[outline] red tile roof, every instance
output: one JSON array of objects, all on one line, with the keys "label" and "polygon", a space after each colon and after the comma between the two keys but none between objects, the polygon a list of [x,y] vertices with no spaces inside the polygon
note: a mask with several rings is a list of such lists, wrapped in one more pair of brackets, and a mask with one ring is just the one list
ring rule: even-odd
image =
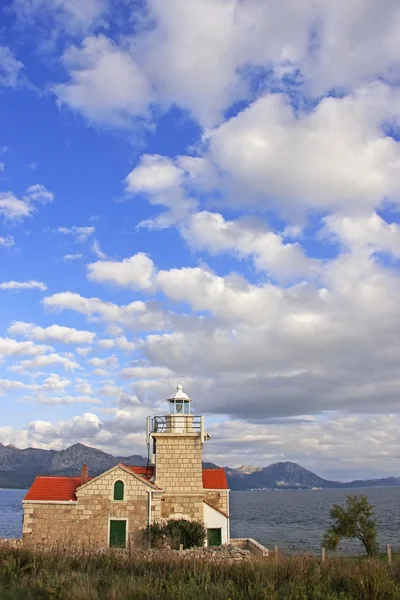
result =
[{"label": "red tile roof", "polygon": [[[75,491],[81,484],[81,477],[37,476],[27,493],[24,500],[29,501],[77,501]],[[225,469],[220,468],[214,469],[203,469],[203,485],[205,489],[228,489]],[[145,479],[150,480],[154,472],[154,466],[128,466],[127,468],[137,475],[139,475]],[[90,481],[94,477],[88,477]]]},{"label": "red tile roof", "polygon": [[213,468],[209,469],[203,469],[203,485],[204,489],[228,489],[228,486],[225,469],[223,468]]},{"label": "red tile roof", "polygon": [[148,480],[150,480],[152,477],[154,473],[154,466],[127,466],[127,468],[136,474],[141,476]]},{"label": "red tile roof", "polygon": [[76,501],[77,499],[75,494],[76,490],[81,484],[81,477],[41,476],[37,476],[27,493],[24,500],[55,501]]}]

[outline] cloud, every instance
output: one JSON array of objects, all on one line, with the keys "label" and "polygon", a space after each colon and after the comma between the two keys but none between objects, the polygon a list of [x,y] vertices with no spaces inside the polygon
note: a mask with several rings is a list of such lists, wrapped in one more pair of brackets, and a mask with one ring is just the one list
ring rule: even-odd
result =
[{"label": "cloud", "polygon": [[103,349],[107,349],[112,348],[115,346],[115,341],[112,339],[102,339],[97,341],[97,346]]},{"label": "cloud", "polygon": [[157,302],[151,302],[147,303],[140,301],[134,301],[127,305],[120,306],[110,302],[101,300],[98,298],[86,298],[76,293],[68,291],[59,293],[46,297],[43,301],[44,306],[49,310],[61,311],[64,310],[72,310],[85,315],[92,320],[96,320],[100,319],[112,324],[118,323],[122,324],[132,330],[139,331],[158,331],[167,328],[171,326],[170,315],[161,310]]},{"label": "cloud", "polygon": [[16,14],[18,19],[25,27],[34,25],[38,31],[49,29],[48,38],[54,41],[54,37],[61,34],[61,32],[73,34],[84,32],[99,20],[106,9],[107,5],[106,0],[85,0],[85,3],[78,0],[14,0],[12,7]]},{"label": "cloud", "polygon": [[309,259],[299,243],[284,243],[282,236],[267,228],[254,218],[240,219],[226,221],[222,214],[203,211],[192,215],[185,225],[181,226],[181,234],[190,247],[200,250],[205,250],[212,254],[229,252],[241,258],[252,257],[255,265],[259,271],[267,271],[277,280],[303,277],[316,275],[319,269],[318,261]]},{"label": "cloud", "polygon": [[63,391],[72,384],[71,380],[63,378],[59,375],[51,372],[50,376],[45,379],[42,384],[41,389],[46,392],[49,391],[53,392],[58,391]]},{"label": "cloud", "polygon": [[[197,208],[198,202],[188,194],[185,188],[185,184],[189,185],[193,176],[199,175],[198,164],[195,159],[183,161],[175,161],[159,155],[144,155],[137,166],[129,173],[125,180],[127,194],[145,194],[151,204],[164,207],[168,210],[155,217],[142,222],[139,226],[157,229],[163,229],[183,220]],[[196,159],[204,166],[201,159]],[[204,174],[200,170],[200,175]]]},{"label": "cloud", "polygon": [[34,397],[34,401],[41,404],[55,405],[84,404],[91,404],[95,405],[101,403],[101,400],[95,398],[90,396],[76,396],[68,395],[55,397],[53,396],[44,396],[38,395]]},{"label": "cloud", "polygon": [[147,106],[151,99],[151,92],[149,84],[132,56],[103,35],[87,37],[83,42],[81,47],[72,46],[67,49],[63,56],[63,63],[69,74],[69,82],[55,85],[54,90],[60,104],[65,104],[90,120],[98,123],[124,127],[130,126],[132,118],[139,116],[146,116]]},{"label": "cloud", "polygon": [[[11,370],[18,373],[28,372],[34,370],[38,367],[44,367],[58,365],[63,366],[65,370],[73,371],[76,369],[81,369],[80,365],[76,361],[72,360],[66,356],[62,356],[54,352],[49,354],[45,354],[37,356],[33,359],[21,361],[20,364],[9,368]],[[0,345],[0,354],[1,352],[1,343]]]},{"label": "cloud", "polygon": [[83,255],[81,254],[65,254],[63,258],[64,261],[69,261],[78,260],[83,258]]},{"label": "cloud", "polygon": [[283,94],[266,94],[239,114],[210,133],[210,157],[226,176],[226,184],[231,193],[228,201],[233,206],[240,207],[244,197],[247,205],[262,211],[273,208],[291,221],[305,210],[343,210],[355,212],[368,211],[380,205],[385,197],[399,199],[398,177],[400,166],[400,145],[382,131],[382,123],[393,118],[398,106],[397,92],[384,85],[372,85],[344,97],[322,99],[314,110],[302,111],[296,114]]},{"label": "cloud", "polygon": [[138,253],[130,258],[120,261],[99,261],[88,265],[88,278],[93,281],[104,283],[108,282],[119,285],[123,287],[130,287],[134,289],[144,289],[150,287],[154,266],[152,261],[145,253]]},{"label": "cloud", "polygon": [[15,390],[25,389],[32,390],[37,390],[39,386],[32,384],[27,384],[18,380],[0,379],[0,396]]},{"label": "cloud", "polygon": [[0,247],[7,248],[7,247],[11,247],[15,245],[15,242],[13,236],[9,236],[3,237],[0,236]]},{"label": "cloud", "polygon": [[104,260],[108,257],[107,256],[101,249],[100,242],[99,244],[98,240],[94,240],[91,248],[92,252],[96,255],[98,259],[103,260]]},{"label": "cloud", "polygon": [[64,235],[71,235],[74,239],[75,243],[84,243],[93,235],[95,231],[95,227],[93,226],[81,227],[74,226],[70,227],[60,227],[55,231]]},{"label": "cloud", "polygon": [[35,344],[31,341],[19,342],[13,339],[9,338],[0,337],[0,357],[11,356],[29,355],[33,356],[37,356],[42,354],[52,349],[51,347],[44,345],[39,345]]},{"label": "cloud", "polygon": [[8,221],[21,221],[32,216],[37,209],[34,203],[37,202],[44,204],[54,201],[54,194],[48,190],[41,184],[36,184],[27,188],[22,199],[19,199],[10,191],[0,193],[0,216],[2,216]]},{"label": "cloud", "polygon": [[22,282],[12,281],[4,282],[0,283],[0,290],[12,290],[33,289],[38,289],[42,291],[47,291],[47,285],[42,282],[38,282],[33,280],[31,281]]},{"label": "cloud", "polygon": [[30,339],[37,341],[55,342],[67,344],[87,344],[93,343],[95,337],[95,333],[87,331],[77,330],[73,328],[56,325],[54,325],[44,328],[31,323],[15,322],[8,328],[8,333],[11,335],[22,335]]},{"label": "cloud", "polygon": [[11,50],[5,46],[0,46],[0,87],[8,87],[15,88],[23,82],[22,73],[24,69],[24,64],[16,59]]},{"label": "cloud", "polygon": [[49,203],[53,202],[54,198],[54,194],[48,190],[43,185],[39,184],[35,184],[28,187],[25,193],[31,201],[35,202],[39,202],[43,204]]},{"label": "cloud", "polygon": [[102,358],[95,357],[91,359],[88,360],[88,363],[94,367],[103,369],[104,368],[114,368],[118,366],[118,360],[116,356],[113,355],[106,358]]}]

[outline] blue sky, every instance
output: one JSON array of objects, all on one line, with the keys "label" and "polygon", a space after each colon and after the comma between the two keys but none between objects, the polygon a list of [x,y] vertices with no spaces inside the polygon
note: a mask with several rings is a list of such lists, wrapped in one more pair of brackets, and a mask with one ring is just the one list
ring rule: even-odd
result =
[{"label": "blue sky", "polygon": [[1,443],[59,449],[79,441],[118,454],[144,452],[144,418],[158,410],[183,375],[184,387],[194,400],[194,412],[205,414],[212,438],[206,448],[207,458],[221,464],[267,464],[280,460],[294,460],[329,477],[346,478],[398,473],[398,397],[400,228],[399,223],[399,43],[400,9],[397,2],[344,3],[238,0],[149,0],[145,2],[97,0],[11,0],[0,8],[0,363]]}]

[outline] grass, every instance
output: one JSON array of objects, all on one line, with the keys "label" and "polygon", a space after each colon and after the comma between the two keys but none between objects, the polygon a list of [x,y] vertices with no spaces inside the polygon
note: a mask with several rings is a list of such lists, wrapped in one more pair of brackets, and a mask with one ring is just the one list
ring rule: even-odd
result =
[{"label": "grass", "polygon": [[322,564],[317,558],[303,556],[281,557],[276,564],[274,557],[231,564],[215,564],[201,560],[185,559],[162,555],[151,559],[144,554],[120,554],[112,553],[76,556],[59,553],[34,553],[28,550],[0,548],[0,600],[203,600],[400,600],[400,562],[389,567],[381,559],[359,561],[343,558],[331,559]]}]

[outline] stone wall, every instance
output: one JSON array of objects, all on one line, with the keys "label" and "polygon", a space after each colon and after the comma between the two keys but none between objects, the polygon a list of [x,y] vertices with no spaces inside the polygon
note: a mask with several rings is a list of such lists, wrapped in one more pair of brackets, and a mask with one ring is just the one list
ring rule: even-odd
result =
[{"label": "stone wall", "polygon": [[185,518],[191,520],[203,521],[203,493],[198,494],[164,494],[161,499],[161,519],[178,518]]},{"label": "stone wall", "polygon": [[[109,540],[109,520],[114,518],[127,519],[127,542],[130,547],[137,545],[139,531],[145,528],[148,523],[148,512],[149,488],[140,480],[119,468],[106,473],[81,487],[77,490],[77,502],[52,504],[48,503],[24,503],[24,515],[23,538],[25,542],[43,546],[65,546],[103,548],[108,546]],[[157,492],[152,491],[151,516],[152,522],[160,520],[161,514],[161,500]],[[118,480],[124,481],[124,501],[113,501],[114,482]]]},{"label": "stone wall", "polygon": [[174,434],[162,433],[152,435],[156,440],[156,459],[155,470],[156,484],[163,489],[169,494],[178,493],[203,493],[202,472],[202,447],[200,434],[193,433],[181,434]]},{"label": "stone wall", "polygon": [[213,491],[215,490],[205,490],[204,499],[215,508],[219,509],[225,513],[228,513],[228,499],[227,501],[228,494],[228,490]]}]

